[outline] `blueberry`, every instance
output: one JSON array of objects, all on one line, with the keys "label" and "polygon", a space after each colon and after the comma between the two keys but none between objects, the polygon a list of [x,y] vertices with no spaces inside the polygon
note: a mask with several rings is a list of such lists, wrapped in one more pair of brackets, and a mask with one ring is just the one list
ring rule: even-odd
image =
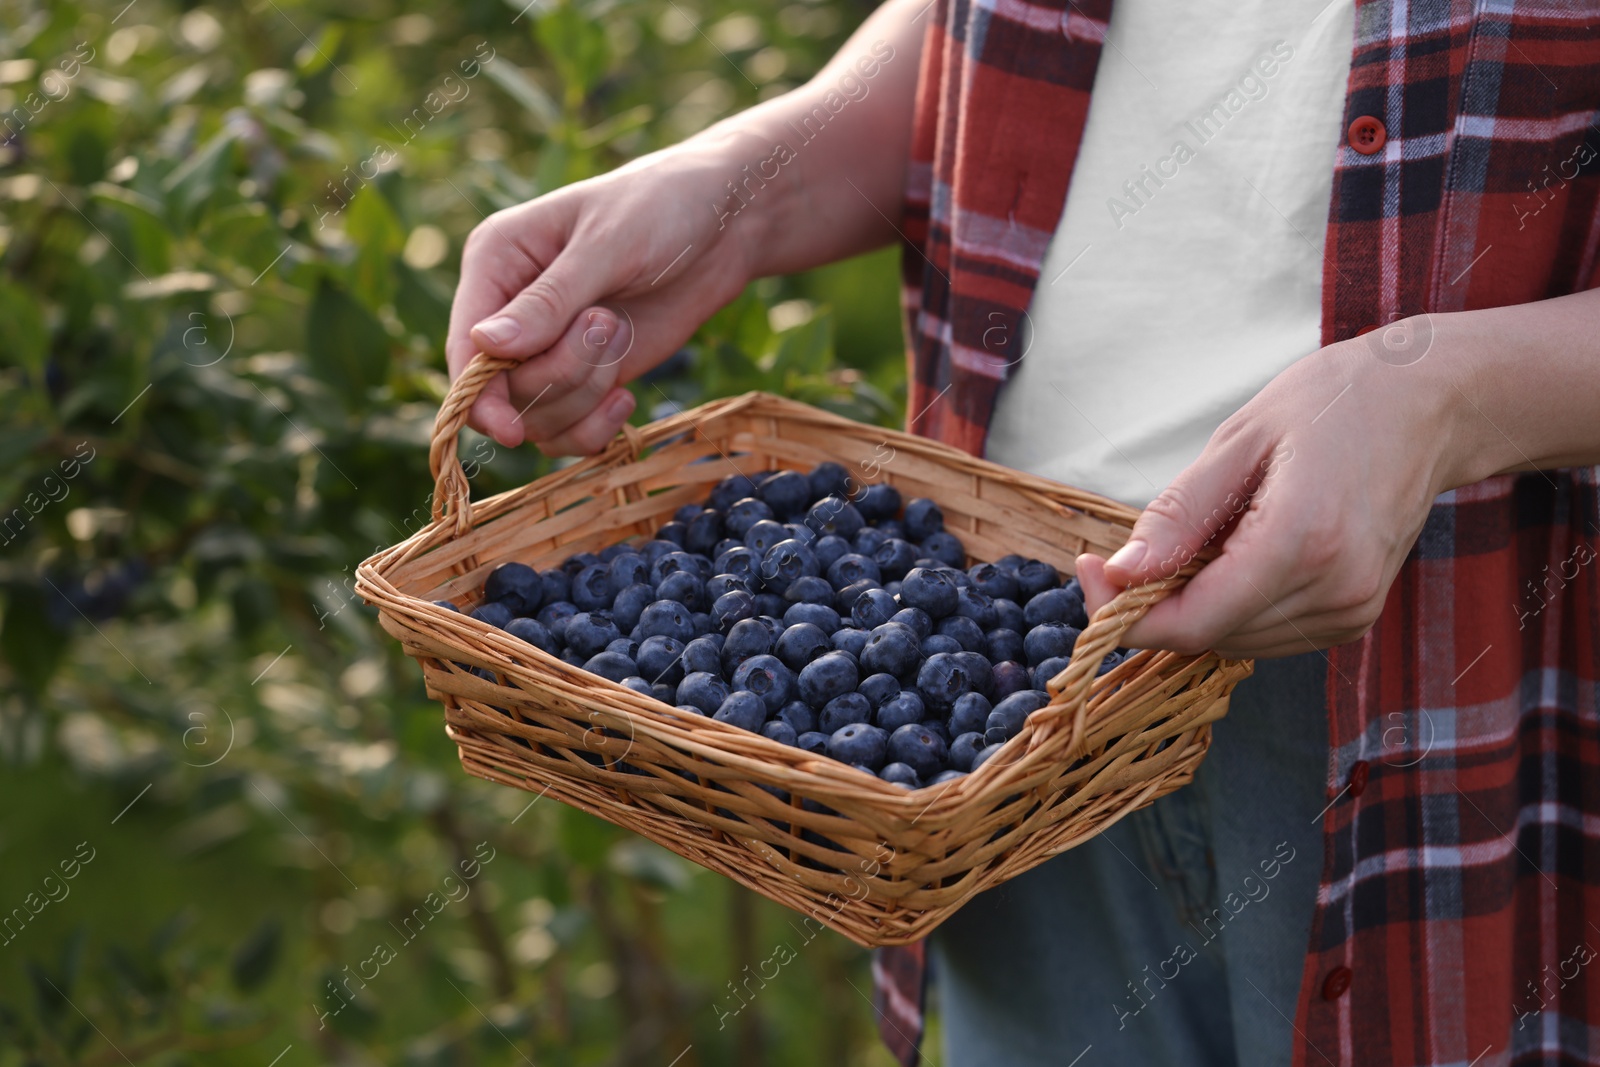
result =
[{"label": "blueberry", "polygon": [[889,737],[887,755],[890,760],[908,765],[922,778],[930,777],[944,767],[948,755],[946,741],[919,724],[908,724],[895,730]]},{"label": "blueberry", "polygon": [[889,621],[904,624],[913,630],[919,641],[933,633],[933,621],[927,613],[919,608],[905,607],[895,613]]},{"label": "blueberry", "polygon": [[[1096,677],[1104,675],[1124,661],[1127,656],[1116,649],[1107,654],[1097,670]],[[519,620],[513,620],[513,624]]]},{"label": "blueberry", "polygon": [[733,538],[723,538],[716,543],[707,555],[713,562],[718,558],[737,548],[746,547],[742,540]]},{"label": "blueberry", "polygon": [[950,615],[938,621],[934,633],[952,638],[957,641],[963,650],[970,652],[981,652],[985,646],[984,635],[980,625],[969,617],[958,615]]},{"label": "blueberry", "polygon": [[863,723],[851,723],[830,734],[827,744],[827,754],[831,757],[846,763],[862,765],[874,771],[883,765],[887,749],[888,735],[880,728]]},{"label": "blueberry", "polygon": [[952,733],[960,735],[972,732],[980,732],[985,729],[988,717],[993,708],[991,702],[980,693],[972,692],[964,695],[956,700],[952,707],[949,720],[949,727]]},{"label": "blueberry", "polygon": [[493,569],[485,580],[483,589],[485,600],[505,603],[514,615],[525,616],[535,614],[543,599],[543,585],[534,569],[520,562],[507,562]]},{"label": "blueberry", "polygon": [[818,535],[801,521],[799,522],[787,522],[783,524],[788,532],[789,537],[808,546],[814,546],[818,539]]},{"label": "blueberry", "polygon": [[790,606],[781,596],[771,592],[761,592],[756,595],[755,601],[758,617],[771,618],[781,624],[781,618]]},{"label": "blueberry", "polygon": [[620,554],[611,559],[608,566],[608,578],[613,597],[629,586],[648,582],[650,565],[644,556],[634,551],[629,551]]},{"label": "blueberry", "polygon": [[851,480],[845,467],[835,462],[825,460],[811,472],[808,481],[811,499],[816,500],[832,495],[842,496],[848,493]]},{"label": "blueberry", "polygon": [[887,731],[891,731],[908,724],[922,721],[926,714],[926,706],[920,695],[912,690],[902,690],[876,709],[873,719],[874,723]]},{"label": "blueberry", "polygon": [[1088,624],[1081,590],[1073,587],[1060,587],[1042,591],[1029,599],[1024,609],[1024,620],[1030,628],[1045,622],[1055,622],[1062,623],[1081,629]]},{"label": "blueberry", "polygon": [[796,746],[798,735],[796,730],[789,724],[780,720],[773,720],[764,723],[760,730],[763,736],[789,746]]},{"label": "blueberry", "polygon": [[818,575],[804,575],[792,581],[785,593],[785,599],[797,603],[832,605],[835,593],[833,587],[826,579]]},{"label": "blueberry", "polygon": [[620,637],[608,643],[603,651],[622,654],[631,660],[636,660],[640,643],[627,637]]},{"label": "blueberry", "polygon": [[1068,667],[1070,663],[1070,656],[1057,656],[1048,658],[1031,669],[1031,687],[1038,690],[1048,690],[1048,683]]},{"label": "blueberry", "polygon": [[908,542],[898,538],[887,538],[873,553],[873,558],[883,579],[894,580],[904,578],[918,557],[918,551]]},{"label": "blueberry", "polygon": [[832,633],[830,638],[834,649],[848,654],[853,658],[859,656],[864,648],[869,635],[867,631],[853,627],[844,627]]},{"label": "blueberry", "polygon": [[858,686],[857,691],[868,699],[874,709],[879,708],[890,699],[899,694],[901,687],[899,682],[895,676],[887,673],[876,673],[863,678]]},{"label": "blueberry", "polygon": [[827,578],[834,588],[840,590],[863,580],[871,580],[876,586],[880,581],[880,572],[875,562],[868,557],[855,553],[848,553],[836,559],[827,571]]},{"label": "blueberry", "polygon": [[659,558],[671,552],[681,550],[682,546],[669,540],[659,539],[653,539],[640,546],[638,550],[649,566],[653,566]]},{"label": "blueberry", "polygon": [[511,620],[505,628],[508,633],[547,653],[554,655],[559,651],[558,643],[548,628],[533,618],[520,617]]},{"label": "blueberry", "polygon": [[818,575],[819,565],[815,554],[810,547],[793,538],[789,538],[771,545],[761,557],[757,571],[765,589],[777,594],[784,594],[791,584],[802,577]]},{"label": "blueberry", "polygon": [[756,494],[759,490],[754,480],[742,473],[735,473],[725,477],[712,489],[708,499],[709,507],[724,511],[739,500]]},{"label": "blueberry", "polygon": [[723,526],[729,537],[743,540],[753,525],[764,520],[773,520],[775,516],[772,508],[759,498],[747,497],[737,501],[729,507],[723,520]]},{"label": "blueberry", "polygon": [[[441,600],[432,601],[433,605],[455,613],[461,613],[460,608],[453,602],[449,600]],[[829,595],[831,600],[831,588],[830,586]]]},{"label": "blueberry", "polygon": [[556,602],[570,600],[570,576],[562,569],[550,569],[539,572],[539,577],[542,590],[542,603],[546,605]]},{"label": "blueberry", "polygon": [[960,771],[971,771],[974,757],[988,744],[982,732],[963,732],[950,743],[948,751],[948,763],[954,769]]},{"label": "blueberry", "polygon": [[935,711],[948,713],[956,700],[973,690],[973,680],[966,666],[949,653],[936,653],[924,661],[917,675],[917,687],[922,694],[926,703]]},{"label": "blueberry", "polygon": [[914,498],[906,503],[903,520],[909,540],[920,542],[924,541],[933,534],[943,531],[944,521],[942,510],[931,500],[924,498]]},{"label": "blueberry", "polygon": [[712,553],[718,542],[724,538],[724,529],[722,511],[715,509],[708,509],[697,516],[688,524],[684,544],[685,550],[695,553],[708,554]]},{"label": "blueberry", "polygon": [[827,604],[815,603],[797,603],[788,606],[781,617],[786,626],[792,626],[804,623],[808,623],[822,630],[824,634],[830,634],[842,625],[839,613]]},{"label": "blueberry", "polygon": [[708,715],[715,713],[731,692],[726,682],[718,675],[705,672],[695,672],[686,675],[682,682],[678,685],[676,693],[676,703],[695,707]]},{"label": "blueberry", "polygon": [[514,617],[512,609],[504,603],[497,601],[492,601],[479,605],[468,614],[473,618],[490,626],[503,629]]},{"label": "blueberry", "polygon": [[748,583],[757,577],[761,557],[749,548],[741,544],[719,554],[714,561],[714,570],[720,575],[730,575],[745,579]]},{"label": "blueberry", "polygon": [[644,608],[657,599],[656,591],[650,585],[642,583],[628,586],[617,593],[611,608],[613,619],[621,630],[628,631],[638,625]]},{"label": "blueberry", "polygon": [[970,773],[975,773],[986,762],[1002,749],[1003,745],[995,744],[987,744],[974,755]]},{"label": "blueberry", "polygon": [[784,541],[795,540],[786,526],[770,520],[762,520],[752,525],[743,539],[743,543],[755,553],[765,555],[774,546]]},{"label": "blueberry", "polygon": [[920,725],[938,737],[944,742],[947,748],[952,738],[951,732],[946,721],[938,718],[923,721]]},{"label": "blueberry", "polygon": [[697,567],[693,553],[678,551],[661,556],[651,567],[649,582],[652,586],[659,586],[669,575],[680,572],[697,573]]},{"label": "blueberry", "polygon": [[870,579],[862,579],[843,588],[835,596],[834,605],[842,616],[851,616],[855,605],[860,596],[869,589],[880,589],[879,584]]},{"label": "blueberry", "polygon": [[798,675],[799,698],[814,708],[819,708],[840,695],[854,692],[859,682],[859,672],[854,659],[846,653],[836,651],[825,654],[804,667]]},{"label": "blueberry", "polygon": [[862,555],[870,558],[875,552],[877,548],[889,539],[888,535],[874,526],[869,525],[863,527],[851,541],[852,553]]},{"label": "blueberry", "polygon": [[1022,608],[1014,601],[1004,598],[997,598],[992,601],[995,612],[995,627],[1009,629],[1020,635],[1030,628],[1025,621],[1025,614]]},{"label": "blueberry", "polygon": [[784,705],[777,714],[776,720],[786,722],[798,735],[817,730],[818,717],[816,711],[802,701],[794,700]]},{"label": "blueberry", "polygon": [[683,604],[670,600],[661,599],[647,605],[641,615],[639,626],[643,638],[660,635],[669,636],[686,643],[695,636],[691,613]]},{"label": "blueberry", "polygon": [[1027,560],[1022,556],[1014,553],[1009,554],[994,562],[995,566],[1015,576],[1021,567]]},{"label": "blueberry", "polygon": [[712,715],[714,719],[754,732],[759,731],[766,719],[766,707],[761,698],[755,694],[747,691],[733,691],[727,696]]},{"label": "blueberry", "polygon": [[933,634],[922,640],[919,647],[922,657],[926,658],[938,654],[948,654],[963,651],[960,642],[950,636],[941,634]]},{"label": "blueberry", "polygon": [[800,733],[797,739],[797,746],[808,753],[817,754],[826,754],[829,737],[823,733],[814,730]]},{"label": "blueberry", "polygon": [[808,479],[797,471],[782,470],[761,480],[759,491],[760,497],[777,517],[785,521],[804,514],[812,498]]},{"label": "blueberry", "polygon": [[608,564],[625,553],[633,551],[632,547],[623,541],[605,547],[598,553],[598,557],[601,562]]},{"label": "blueberry", "polygon": [[1029,629],[1024,638],[1025,661],[1031,666],[1035,666],[1050,658],[1070,656],[1080,631],[1064,622],[1043,622]]},{"label": "blueberry", "polygon": [[870,630],[891,620],[900,608],[892,594],[880,588],[867,588],[860,593],[851,607],[850,614],[851,619],[857,627]]},{"label": "blueberry", "polygon": [[574,603],[583,611],[594,611],[611,607],[615,594],[610,584],[609,566],[602,564],[595,564],[585,568],[576,575],[572,581],[571,595]]},{"label": "blueberry", "polygon": [[1060,584],[1059,574],[1052,565],[1035,559],[1029,559],[1017,569],[1017,577],[1019,584],[1019,597],[1025,602],[1044,590],[1053,588]]},{"label": "blueberry", "polygon": [[884,765],[877,773],[881,780],[910,789],[916,789],[921,788],[922,782],[914,769],[910,766],[901,762],[895,762]]},{"label": "blueberry", "polygon": [[1007,697],[995,706],[986,723],[985,736],[989,745],[999,745],[1017,735],[1029,714],[1047,705],[1050,700],[1049,694],[1036,690],[1024,690]]},{"label": "blueberry", "polygon": [[914,631],[902,623],[887,622],[871,630],[859,654],[861,668],[872,674],[883,673],[899,678],[915,670],[922,658]]},{"label": "blueberry", "polygon": [[908,606],[919,608],[928,614],[931,619],[938,620],[953,613],[958,603],[959,595],[957,588],[943,572],[919,567],[911,570],[903,579],[900,594],[901,601]]},{"label": "blueberry", "polygon": [[620,680],[620,684],[627,688],[646,696],[654,698],[656,694],[650,683],[640,676],[634,675]]},{"label": "blueberry", "polygon": [[1011,629],[995,628],[985,634],[983,652],[992,663],[998,663],[1010,660],[1020,660],[1025,652],[1021,635]]},{"label": "blueberry", "polygon": [[691,623],[694,637],[706,636],[714,632],[715,627],[708,612],[692,612],[691,617]]},{"label": "blueberry", "polygon": [[992,669],[991,686],[992,691],[991,698],[996,701],[1001,700],[1015,692],[1033,688],[1032,676],[1028,669],[1017,661],[1004,661],[994,664]]},{"label": "blueberry", "polygon": [[870,523],[892,518],[899,513],[902,502],[900,492],[892,485],[881,483],[865,487],[857,497],[855,503],[863,518]]},{"label": "blueberry", "polygon": [[678,602],[691,611],[703,610],[709,606],[705,601],[705,584],[697,574],[687,571],[678,571],[665,577],[655,588],[657,599]]},{"label": "blueberry", "polygon": [[719,598],[730,592],[739,591],[753,594],[750,581],[743,577],[732,574],[716,574],[705,583],[705,595],[714,605]]},{"label": "blueberry", "polygon": [[836,535],[827,535],[821,537],[811,546],[816,556],[820,568],[824,570],[839,558],[852,550],[851,543]]},{"label": "blueberry", "polygon": [[675,686],[686,673],[682,658],[686,648],[686,644],[672,637],[657,635],[645,639],[640,645],[636,660],[641,675],[651,684],[664,683]]},{"label": "blueberry", "polygon": [[872,718],[872,708],[868,699],[857,691],[843,694],[828,701],[822,708],[819,715],[819,729],[823,732],[831,734],[846,725],[853,723],[869,723]]},{"label": "blueberry", "polygon": [[674,544],[680,548],[687,543],[688,527],[685,522],[673,520],[664,524],[657,529],[654,537],[658,540],[664,540]]},{"label": "blueberry", "polygon": [[700,708],[685,704],[675,705],[676,710],[703,716],[705,714]]},{"label": "blueberry", "polygon": [[834,534],[849,542],[859,533],[864,524],[864,520],[854,506],[841,496],[828,496],[816,502],[806,514],[805,524],[820,536]]},{"label": "blueberry", "polygon": [[585,568],[600,562],[599,558],[596,554],[588,552],[581,552],[569,557],[561,564],[561,568],[569,577],[574,577]]},{"label": "blueberry", "polygon": [[942,531],[930,535],[919,544],[922,555],[936,559],[942,563],[953,568],[963,568],[966,556],[963,544],[953,535]]},{"label": "blueberry", "polygon": [[581,669],[588,658],[579,654],[570,647],[566,647],[560,654],[562,661]]},{"label": "blueberry", "polygon": [[755,655],[741,663],[732,675],[731,686],[732,691],[750,691],[761,697],[767,714],[775,714],[793,697],[796,675],[774,655]]},{"label": "blueberry", "polygon": [[703,505],[691,502],[678,507],[673,514],[673,521],[687,523],[705,509]]},{"label": "blueberry", "polygon": [[603,651],[588,659],[584,664],[584,670],[616,682],[620,682],[627,677],[638,675],[638,665],[630,658],[620,652]]},{"label": "blueberry", "polygon": [[581,612],[572,616],[565,627],[565,642],[569,651],[585,660],[599,653],[612,641],[622,636],[615,624],[605,612]]},{"label": "blueberry", "polygon": [[998,626],[998,618],[993,599],[974,586],[967,586],[958,588],[958,599],[955,614],[973,620],[984,631],[990,630]]},{"label": "blueberry", "polygon": [[721,652],[721,662],[725,673],[732,675],[740,663],[751,657],[770,653],[773,643],[772,633],[757,617],[738,621],[727,633]]},{"label": "blueberry", "polygon": [[1015,600],[1019,593],[1019,586],[1015,575],[991,563],[977,563],[967,571],[977,589],[992,598],[1003,598]]},{"label": "blueberry", "polygon": [[[682,675],[698,672],[720,673],[721,668],[720,646],[709,637],[697,637],[684,644],[679,658]],[[648,642],[657,639],[652,637],[641,643],[641,651]]]},{"label": "blueberry", "polygon": [[718,597],[711,607],[710,615],[715,626],[720,630],[727,630],[737,623],[754,617],[756,613],[756,598],[751,593],[739,590],[733,590],[725,593]]},{"label": "blueberry", "polygon": [[797,622],[787,626],[777,639],[773,652],[790,669],[797,672],[814,660],[832,649],[832,644],[825,630],[809,622]]},{"label": "blueberry", "polygon": [[546,602],[535,618],[544,624],[558,640],[564,643],[566,639],[566,629],[570,619],[578,613],[575,605],[565,601]]}]

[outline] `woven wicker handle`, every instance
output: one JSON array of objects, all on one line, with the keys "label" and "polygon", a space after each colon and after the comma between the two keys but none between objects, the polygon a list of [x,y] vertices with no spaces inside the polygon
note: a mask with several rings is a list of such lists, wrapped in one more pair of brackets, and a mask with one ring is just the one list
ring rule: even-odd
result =
[{"label": "woven wicker handle", "polygon": [[453,518],[456,535],[464,533],[471,525],[470,486],[458,457],[458,438],[473,405],[487,383],[504,370],[519,364],[518,360],[496,358],[479,352],[468,364],[452,384],[437,414],[430,444],[430,470],[436,482],[431,503],[433,521],[437,523],[448,514]]}]

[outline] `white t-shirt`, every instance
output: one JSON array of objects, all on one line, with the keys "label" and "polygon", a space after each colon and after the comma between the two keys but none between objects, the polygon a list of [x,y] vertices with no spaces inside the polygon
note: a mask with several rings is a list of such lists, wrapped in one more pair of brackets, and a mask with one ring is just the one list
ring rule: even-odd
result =
[{"label": "white t-shirt", "polygon": [[1141,507],[1200,455],[1213,430],[1287,366],[1320,347],[1323,248],[1353,40],[1353,0],[1117,0],[1095,80],[1083,140],[1060,224],[1051,242],[1029,313],[1025,355],[1000,393],[990,431],[987,458]]}]

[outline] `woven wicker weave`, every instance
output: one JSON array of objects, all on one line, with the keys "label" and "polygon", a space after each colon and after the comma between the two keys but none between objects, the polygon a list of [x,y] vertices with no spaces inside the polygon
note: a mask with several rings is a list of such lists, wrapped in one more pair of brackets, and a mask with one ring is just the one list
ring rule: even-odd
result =
[{"label": "woven wicker weave", "polygon": [[[888,481],[906,495],[933,498],[974,562],[1016,552],[1071,572],[1078,552],[1110,553],[1125,540],[1137,512],[1118,503],[989,463],[925,439],[855,422],[760,392],[717,401],[625,433],[603,451],[516,490],[473,504],[456,452],[456,438],[482,385],[509,364],[480,355],[455,383],[438,416],[430,452],[436,483],[432,524],[360,565],[357,590],[380,610],[382,624],[423,667],[429,695],[445,704],[447,731],[471,775],[551,796],[650,838],[866,945],[904,943],[924,936],[971,897],[1091,837],[1119,818],[1191,780],[1234,685],[1252,672],[1251,662],[1144,650],[1097,678],[1098,664],[1133,622],[1197,568],[1124,592],[1098,612],[1076,644],[1070,666],[1049,684],[1054,700],[976,772],[947,784],[909,791],[836,762],[711,719],[681,711],[546,655],[501,630],[431,604],[436,598],[475,605],[487,572],[510,559],[543,568],[626,539],[647,539],[681,504],[699,501],[727,474],[839,461],[862,482]],[[463,664],[493,671],[497,685],[464,670]]]}]

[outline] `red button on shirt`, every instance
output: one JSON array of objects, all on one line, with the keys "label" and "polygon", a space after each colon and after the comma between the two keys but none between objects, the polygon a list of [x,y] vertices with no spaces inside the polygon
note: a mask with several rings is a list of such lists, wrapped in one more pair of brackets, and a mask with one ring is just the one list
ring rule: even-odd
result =
[{"label": "red button on shirt", "polygon": [[1322,995],[1325,1000],[1336,1000],[1348,990],[1353,977],[1351,969],[1347,967],[1339,966],[1328,972],[1322,985]]},{"label": "red button on shirt", "polygon": [[1348,781],[1349,790],[1351,797],[1359,797],[1364,791],[1368,783],[1370,770],[1368,762],[1361,760],[1352,765]]},{"label": "red button on shirt", "polygon": [[1381,150],[1386,142],[1386,130],[1384,124],[1374,116],[1362,116],[1355,119],[1348,128],[1348,142],[1353,149],[1362,154],[1373,154]]}]

